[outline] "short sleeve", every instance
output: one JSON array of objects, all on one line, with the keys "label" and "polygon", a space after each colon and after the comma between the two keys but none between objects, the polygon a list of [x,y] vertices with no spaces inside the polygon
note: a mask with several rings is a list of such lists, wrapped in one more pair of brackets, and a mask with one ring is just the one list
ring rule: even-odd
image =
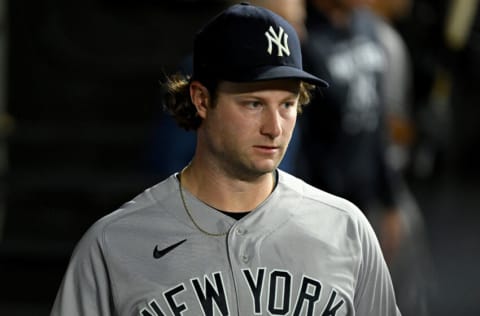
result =
[{"label": "short sleeve", "polygon": [[50,316],[79,316],[83,315],[96,316],[116,315],[113,311],[113,301],[110,280],[104,250],[102,246],[102,232],[98,225],[94,225],[83,237],[78,244],[75,249],[57,295]]},{"label": "short sleeve", "polygon": [[397,306],[392,282],[390,274],[382,253],[378,240],[368,220],[361,213],[358,223],[362,253],[362,258],[359,268],[354,303],[357,316],[400,316],[401,314]]}]

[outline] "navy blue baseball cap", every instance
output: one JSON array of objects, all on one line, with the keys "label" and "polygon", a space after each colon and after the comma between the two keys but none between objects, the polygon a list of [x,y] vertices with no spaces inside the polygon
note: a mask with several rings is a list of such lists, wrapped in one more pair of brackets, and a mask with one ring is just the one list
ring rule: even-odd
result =
[{"label": "navy blue baseball cap", "polygon": [[278,79],[294,78],[322,87],[329,87],[327,82],[303,70],[301,48],[299,39],[295,30],[285,19],[267,9],[251,5],[247,3],[242,3],[231,6],[208,22],[196,35],[194,41],[193,64],[193,71],[192,80],[223,80],[235,82],[247,82]]}]

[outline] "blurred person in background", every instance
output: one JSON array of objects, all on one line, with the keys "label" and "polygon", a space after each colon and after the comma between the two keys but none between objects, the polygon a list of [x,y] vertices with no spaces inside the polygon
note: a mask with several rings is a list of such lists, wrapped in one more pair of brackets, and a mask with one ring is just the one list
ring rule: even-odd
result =
[{"label": "blurred person in background", "polygon": [[377,208],[382,213],[378,230],[380,240],[387,262],[392,263],[398,251],[404,230],[396,198],[398,176],[389,163],[386,157],[388,142],[385,118],[385,102],[381,85],[385,68],[385,60],[383,50],[377,38],[372,12],[363,7],[365,0],[308,0],[307,5],[307,25],[308,39],[304,43],[304,62],[306,69],[315,74],[325,76],[331,83],[331,88],[323,92],[321,97],[314,98],[319,104],[306,110],[306,114],[299,118],[302,131],[302,160],[299,164],[301,177],[315,186],[353,201],[370,216]]},{"label": "blurred person in background", "polygon": [[370,0],[366,2],[368,6],[374,13],[378,17],[375,21],[376,36],[385,54],[385,68],[382,87],[385,100],[386,112],[386,121],[391,142],[388,154],[388,159],[394,168],[402,171],[409,162],[409,154],[414,135],[414,130],[412,114],[412,70],[409,52],[403,39],[398,31],[394,27],[392,23],[410,13],[411,0]]},{"label": "blurred person in background", "polygon": [[375,15],[374,23],[377,38],[384,51],[385,61],[385,68],[382,78],[382,86],[385,103],[386,124],[390,142],[387,151],[387,161],[399,175],[399,187],[396,197],[405,230],[404,238],[396,258],[391,264],[390,269],[403,315],[428,315],[428,304],[431,276],[431,265],[430,252],[427,240],[423,214],[405,179],[405,174],[411,163],[411,156],[415,135],[412,83],[412,69],[409,51],[401,35],[394,26],[395,22],[410,14],[411,0],[371,0],[366,3]]}]

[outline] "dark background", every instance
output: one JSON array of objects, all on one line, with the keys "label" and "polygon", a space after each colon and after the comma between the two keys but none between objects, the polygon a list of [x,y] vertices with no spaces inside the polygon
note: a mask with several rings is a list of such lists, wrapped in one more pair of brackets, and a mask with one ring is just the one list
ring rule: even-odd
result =
[{"label": "dark background", "polygon": [[[6,37],[6,59],[4,63],[6,103],[0,121],[0,141],[9,158],[1,177],[0,196],[3,224],[0,230],[0,315],[47,315],[75,244],[87,228],[98,218],[116,208],[168,174],[155,167],[153,154],[168,154],[169,148],[152,150],[161,113],[159,80],[172,71],[190,51],[195,30],[226,5],[226,1],[85,0],[81,1],[47,0],[3,0],[6,9],[1,31]],[[480,218],[479,153],[480,138],[479,65],[480,39],[476,23],[465,48],[457,51],[448,48],[442,37],[442,26],[447,8],[445,1],[416,1],[411,16],[397,25],[408,44],[413,57],[415,84],[414,94],[416,119],[419,131],[414,162],[406,177],[424,215],[432,260],[431,315],[480,315],[480,233],[478,227]],[[433,89],[440,73],[446,76],[451,89]]]}]

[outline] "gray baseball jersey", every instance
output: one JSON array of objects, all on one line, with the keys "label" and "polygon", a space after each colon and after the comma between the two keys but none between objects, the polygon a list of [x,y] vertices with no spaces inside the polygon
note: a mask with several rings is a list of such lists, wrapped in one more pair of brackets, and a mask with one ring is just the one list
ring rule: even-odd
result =
[{"label": "gray baseball jersey", "polygon": [[185,190],[185,199],[195,221],[206,231],[225,235],[211,236],[201,232],[193,224],[183,206],[176,174],[150,188],[115,212],[101,219],[91,227],[76,247],[52,310],[51,316],[110,315],[139,316],[188,315],[331,315],[390,316],[399,315],[389,274],[374,232],[362,212],[349,202],[321,191],[282,171],[278,171],[278,183],[271,195],[253,211],[238,221],[203,203]]}]

